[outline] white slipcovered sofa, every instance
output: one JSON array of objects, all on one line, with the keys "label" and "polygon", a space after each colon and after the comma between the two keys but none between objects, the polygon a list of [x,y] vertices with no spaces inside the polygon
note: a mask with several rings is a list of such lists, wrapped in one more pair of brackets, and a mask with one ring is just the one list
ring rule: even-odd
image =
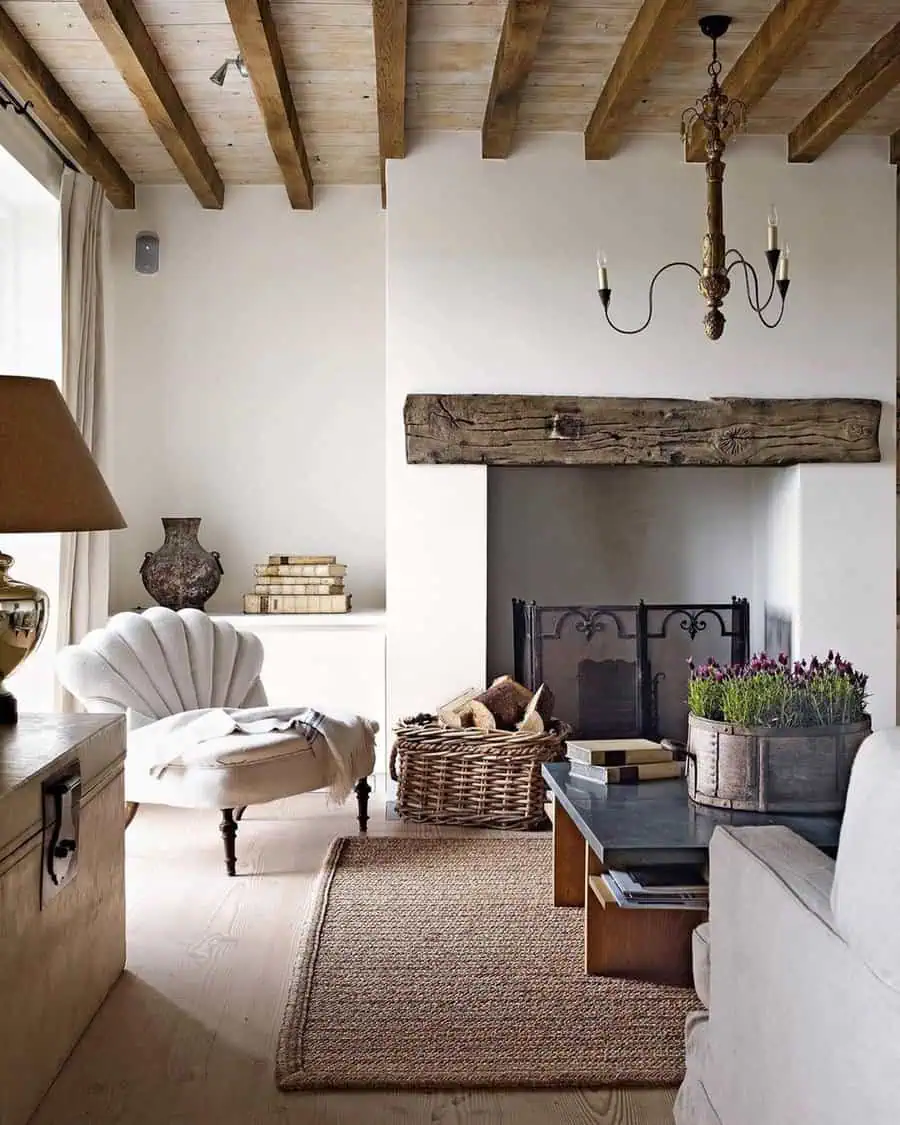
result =
[{"label": "white slipcovered sofa", "polygon": [[[306,707],[285,708],[291,725],[274,730],[261,679],[264,648],[256,635],[194,609],[172,610],[156,606],[144,611],[113,615],[105,627],[91,632],[78,644],[63,648],[55,658],[59,682],[92,713],[126,713],[128,730],[125,775],[126,800],[135,808],[145,802],[183,807],[220,809],[227,873],[235,876],[237,824],[246,807],[327,787],[338,801],[356,789],[359,831],[366,832],[370,789],[367,778],[374,768],[374,740],[379,724],[348,712],[329,711],[327,716]],[[194,723],[211,719],[223,732],[192,743],[188,732]],[[230,717],[256,721],[259,733],[228,733]]]},{"label": "white slipcovered sofa", "polygon": [[710,846],[710,918],[694,937],[694,984],[705,1009],[687,1018],[687,1072],[675,1106],[675,1125],[898,1125],[900,1121],[900,728],[873,733],[861,749],[853,769],[836,863],[786,828],[717,829]]}]

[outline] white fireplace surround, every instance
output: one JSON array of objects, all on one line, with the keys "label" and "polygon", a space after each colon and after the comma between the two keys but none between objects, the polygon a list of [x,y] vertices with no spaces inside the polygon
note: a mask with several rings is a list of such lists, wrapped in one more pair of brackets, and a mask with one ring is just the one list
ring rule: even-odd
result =
[{"label": "white fireplace surround", "polygon": [[387,483],[388,718],[429,708],[486,676],[488,571],[488,470],[482,466],[409,466],[405,459],[403,404],[407,393],[497,393],[705,398],[714,396],[875,398],[884,404],[879,465],[803,465],[770,473],[765,530],[755,531],[754,548],[766,556],[765,599],[792,615],[795,653],[811,653],[835,647],[869,673],[874,725],[893,725],[896,717],[896,509],[894,409],[896,390],[896,178],[881,140],[848,137],[813,165],[787,166],[783,140],[747,138],[728,151],[728,234],[764,266],[766,208],[775,201],[797,265],[784,322],[775,332],[761,327],[736,291],[723,307],[729,322],[723,340],[711,344],[702,333],[703,305],[695,287],[675,278],[658,286],[655,322],[641,337],[617,337],[604,323],[595,289],[594,253],[601,244],[609,259],[617,322],[638,323],[646,309],[646,282],[658,261],[698,256],[703,227],[703,168],[681,163],[675,138],[636,139],[612,162],[584,162],[581,136],[533,138],[508,161],[481,161],[478,134],[442,135],[419,144],[407,160],[389,162],[387,233]]}]

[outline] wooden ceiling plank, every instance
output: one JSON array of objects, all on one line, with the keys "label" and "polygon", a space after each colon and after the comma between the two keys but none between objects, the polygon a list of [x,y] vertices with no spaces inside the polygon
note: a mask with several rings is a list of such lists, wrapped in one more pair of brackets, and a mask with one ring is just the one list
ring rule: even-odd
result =
[{"label": "wooden ceiling plank", "polygon": [[584,133],[586,159],[609,159],[618,150],[629,113],[654,68],[660,63],[673,39],[677,27],[691,6],[690,0],[644,0],[620,50],[597,102]]},{"label": "wooden ceiling plank", "polygon": [[[840,0],[779,0],[721,83],[723,91],[728,97],[742,101],[749,111],[762,100],[815,31],[838,4]],[[705,157],[705,137],[701,124],[695,123],[686,142],[685,159],[691,162],[703,161]]]},{"label": "wooden ceiling plank", "polygon": [[482,127],[482,158],[504,159],[509,156],[516,127],[521,96],[534,62],[552,0],[508,0],[497,48],[489,94]]},{"label": "wooden ceiling plank", "polygon": [[790,133],[788,139],[788,161],[794,163],[808,163],[813,161],[836,140],[863,117],[900,83],[900,23],[898,23],[872,47],[832,90],[824,97]]},{"label": "wooden ceiling plank", "polygon": [[372,0],[373,33],[375,61],[379,148],[381,167],[382,206],[386,206],[386,176],[385,163],[387,159],[403,159],[406,154],[406,98],[408,19],[408,0]]},{"label": "wooden ceiling plank", "polygon": [[305,210],[313,208],[313,182],[297,112],[269,0],[225,0],[240,50],[248,69],[255,96],[261,112],[271,147],[280,169],[292,208]]},{"label": "wooden ceiling plank", "polygon": [[156,134],[184,178],[204,208],[221,209],[224,201],[224,184],[161,58],[157,49],[132,0],[79,0],[81,9],[127,85],[139,102]]},{"label": "wooden ceiling plank", "polygon": [[4,11],[0,8],[0,72],[21,97],[32,103],[35,115],[47,131],[84,171],[100,184],[114,207],[121,209],[133,209],[135,205],[134,184],[93,130],[86,119],[45,64]]}]

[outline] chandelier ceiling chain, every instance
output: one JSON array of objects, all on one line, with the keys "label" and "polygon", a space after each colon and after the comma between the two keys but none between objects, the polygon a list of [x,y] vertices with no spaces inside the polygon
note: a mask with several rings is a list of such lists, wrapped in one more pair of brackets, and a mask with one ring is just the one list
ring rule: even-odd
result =
[{"label": "chandelier ceiling chain", "polygon": [[[726,322],[721,307],[731,288],[731,271],[736,268],[743,271],[748,304],[766,328],[775,328],[781,323],[789,284],[789,247],[779,248],[777,213],[771,208],[768,221],[768,245],[766,256],[771,282],[765,301],[761,298],[759,277],[755,268],[737,248],[725,248],[723,189],[725,165],[723,159],[728,138],[745,127],[746,107],[742,101],[729,98],[720,86],[722,63],[718,56],[718,41],[729,27],[732,18],[722,15],[712,15],[699,19],[700,30],[712,41],[712,58],[707,70],[711,83],[706,92],[682,113],[681,136],[684,142],[695,127],[701,127],[705,135],[707,198],[707,231],[703,240],[701,268],[679,261],[667,263],[654,274],[649,286],[647,319],[638,328],[624,329],[613,323],[609,311],[612,293],[605,256],[598,255],[599,294],[607,323],[622,335],[636,335],[648,327],[653,317],[654,286],[661,275],[674,267],[685,267],[698,276],[698,289],[708,305],[703,322],[706,336],[715,341],[722,336]],[[764,314],[778,291],[781,304],[774,319],[769,321]]]}]

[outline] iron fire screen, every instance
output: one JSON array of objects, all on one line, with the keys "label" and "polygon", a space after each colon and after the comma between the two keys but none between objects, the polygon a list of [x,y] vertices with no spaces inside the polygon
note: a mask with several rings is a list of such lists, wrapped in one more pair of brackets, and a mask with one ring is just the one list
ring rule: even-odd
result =
[{"label": "iron fire screen", "polygon": [[542,606],[532,601],[513,599],[515,678],[533,690],[543,681],[555,693],[555,714],[572,726],[575,734],[583,738],[639,737],[685,739],[687,727],[686,694],[689,658],[701,662],[712,657],[724,663],[745,661],[749,656],[749,601],[735,596],[729,604],[669,604]]}]

